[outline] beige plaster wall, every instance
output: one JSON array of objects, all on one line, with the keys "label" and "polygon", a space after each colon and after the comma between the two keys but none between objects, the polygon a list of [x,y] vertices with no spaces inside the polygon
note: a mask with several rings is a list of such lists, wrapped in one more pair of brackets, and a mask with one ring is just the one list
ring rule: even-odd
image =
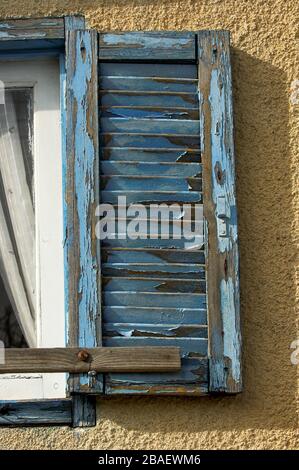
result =
[{"label": "beige plaster wall", "polygon": [[35,448],[134,449],[171,448],[182,449],[205,448],[299,448],[298,425],[298,368],[290,362],[290,343],[299,337],[298,326],[298,257],[299,214],[298,199],[298,134],[299,96],[294,81],[299,79],[298,55],[299,33],[298,19],[299,3],[293,0],[96,0],[82,1],[0,0],[0,17],[58,15],[73,13],[85,13],[90,26],[105,30],[182,29],[192,30],[218,28],[228,29],[232,32],[237,181],[240,239],[241,269],[241,306],[244,347],[244,373],[245,391],[241,396],[221,398],[123,398],[98,400],[98,427],[78,431],[65,428],[0,429],[0,448]]}]

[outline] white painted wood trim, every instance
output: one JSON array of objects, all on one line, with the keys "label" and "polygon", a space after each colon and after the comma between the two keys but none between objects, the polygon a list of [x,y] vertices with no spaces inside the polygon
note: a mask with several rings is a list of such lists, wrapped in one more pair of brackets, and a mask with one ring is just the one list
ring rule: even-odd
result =
[{"label": "white painted wood trim", "polygon": [[[0,79],[9,85],[24,86],[29,83],[34,83],[34,160],[36,248],[36,314],[37,347],[65,347],[64,281],[63,235],[62,176],[60,97],[60,79],[58,59],[43,60],[8,62],[0,62]],[[0,380],[0,399],[22,399],[61,398],[65,397],[66,383],[65,374],[29,374],[8,379],[7,375]],[[13,391],[13,395],[7,396],[7,390]],[[12,387],[8,384],[11,380]]]},{"label": "white painted wood trim", "polygon": [[1,133],[0,142],[0,170],[9,214],[14,234],[15,241],[25,288],[31,312],[33,317],[35,316],[35,307],[36,303],[35,298],[35,258],[35,217],[29,188],[27,182],[24,162],[18,128],[16,113],[12,98],[8,95],[5,99],[5,103],[0,114],[0,129]]},{"label": "white painted wood trim", "polygon": [[[20,274],[10,236],[8,232],[2,204],[0,199],[0,271],[6,291],[11,301],[13,309],[16,314],[20,326],[25,336],[30,347],[37,347],[37,341],[34,320],[33,320]],[[10,279],[8,280],[5,273],[10,273]]]}]

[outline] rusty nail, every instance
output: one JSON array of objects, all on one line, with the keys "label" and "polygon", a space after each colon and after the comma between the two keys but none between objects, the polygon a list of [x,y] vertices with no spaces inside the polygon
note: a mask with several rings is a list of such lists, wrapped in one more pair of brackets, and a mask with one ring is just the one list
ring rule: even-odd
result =
[{"label": "rusty nail", "polygon": [[88,360],[89,356],[89,355],[88,351],[84,350],[80,350],[82,351],[79,351],[78,356],[77,356],[80,361],[82,361],[86,362]]}]

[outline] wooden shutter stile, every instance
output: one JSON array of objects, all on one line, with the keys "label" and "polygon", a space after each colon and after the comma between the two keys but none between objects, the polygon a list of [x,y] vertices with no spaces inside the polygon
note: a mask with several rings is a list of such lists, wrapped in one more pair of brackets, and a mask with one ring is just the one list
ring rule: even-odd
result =
[{"label": "wooden shutter stile", "polygon": [[206,222],[207,296],[209,327],[209,392],[217,392],[236,393],[242,391],[241,348],[239,289],[239,266],[235,170],[231,72],[229,31],[199,31],[198,36],[198,56],[201,134],[203,167],[203,184],[204,214]]},{"label": "wooden shutter stile", "polygon": [[[69,30],[66,36],[66,101],[67,119],[66,123],[67,185],[66,191],[67,223],[66,241],[68,248],[67,253],[69,269],[68,276],[68,332],[69,336],[68,345],[89,348],[100,346],[101,333],[96,330],[101,326],[100,317],[101,299],[99,270],[100,264],[98,245],[95,235],[95,210],[99,201],[98,197],[99,187],[98,178],[99,174],[98,145],[98,105],[97,94],[98,90],[97,79],[98,74],[97,61],[97,32],[89,30]],[[103,381],[101,375],[81,374],[80,377],[76,376],[71,377],[70,387],[72,392],[101,393]]]}]

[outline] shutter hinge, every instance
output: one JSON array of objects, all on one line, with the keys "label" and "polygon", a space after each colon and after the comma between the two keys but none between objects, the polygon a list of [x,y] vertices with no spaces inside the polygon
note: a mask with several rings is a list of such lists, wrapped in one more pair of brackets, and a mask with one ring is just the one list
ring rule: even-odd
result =
[{"label": "shutter hinge", "polygon": [[227,206],[226,197],[224,196],[218,196],[217,199],[216,213],[217,217],[217,227],[218,237],[226,237],[228,236],[227,229],[227,221],[230,217],[230,209],[228,205]]}]

